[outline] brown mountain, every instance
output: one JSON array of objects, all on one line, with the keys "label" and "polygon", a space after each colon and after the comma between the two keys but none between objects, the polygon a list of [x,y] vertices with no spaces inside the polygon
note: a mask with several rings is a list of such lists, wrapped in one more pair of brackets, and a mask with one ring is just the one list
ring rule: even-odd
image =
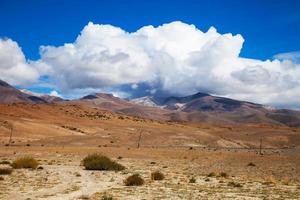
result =
[{"label": "brown mountain", "polygon": [[0,103],[49,103],[61,101],[64,100],[61,98],[48,95],[39,95],[32,93],[28,91],[26,92],[24,89],[23,91],[19,90],[5,82],[1,80],[0,81]]},{"label": "brown mountain", "polygon": [[144,97],[132,100],[133,103],[154,107],[158,109],[166,109],[170,111],[167,115],[172,121],[186,121],[199,122],[222,123],[261,123],[282,124],[290,126],[300,126],[300,112],[296,111],[270,108],[264,105],[243,101],[236,100],[228,98],[214,96],[203,93],[197,93],[197,94],[181,97]]},{"label": "brown mountain", "polygon": [[80,99],[68,101],[64,101],[60,98],[47,95],[38,95],[23,92],[15,88],[3,81],[0,81],[0,103],[17,103],[21,102],[28,103],[59,103],[65,105],[75,104],[124,114],[134,116],[158,120],[168,121],[203,122],[218,124],[228,123],[232,124],[239,123],[250,123],[284,125],[296,127],[300,127],[300,111],[296,111],[284,109],[271,109],[263,105],[221,97],[213,96],[208,94],[202,93],[181,97],[171,96],[173,97],[146,97],[130,100],[121,99],[110,94],[99,93],[88,95]]}]

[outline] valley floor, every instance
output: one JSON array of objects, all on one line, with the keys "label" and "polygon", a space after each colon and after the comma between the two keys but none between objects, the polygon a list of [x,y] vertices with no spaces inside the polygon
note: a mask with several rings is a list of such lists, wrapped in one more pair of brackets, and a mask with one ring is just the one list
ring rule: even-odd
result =
[{"label": "valley floor", "polygon": [[[221,150],[211,151],[195,149],[157,148],[147,148],[93,147],[84,146],[78,147],[63,146],[59,147],[24,146],[0,147],[0,161],[6,160],[11,161],[16,158],[25,155],[30,155],[38,160],[43,169],[32,170],[24,169],[15,169],[11,175],[0,175],[5,179],[0,181],[0,199],[30,199],[34,200],[41,199],[65,200],[72,199],[106,199],[103,197],[111,197],[115,199],[214,199],[300,199],[300,154],[282,151],[280,155],[271,153],[261,156],[251,152],[234,151],[230,152]],[[82,158],[91,153],[101,153],[124,165],[126,169],[120,172],[104,171],[87,171],[80,165]],[[146,183],[142,186],[124,186],[123,180],[133,173],[139,173],[144,179]],[[161,181],[150,181],[150,173],[157,170],[161,171],[165,175],[165,179]],[[195,183],[190,183],[191,178],[195,178]],[[2,163],[0,167],[6,167]]]}]

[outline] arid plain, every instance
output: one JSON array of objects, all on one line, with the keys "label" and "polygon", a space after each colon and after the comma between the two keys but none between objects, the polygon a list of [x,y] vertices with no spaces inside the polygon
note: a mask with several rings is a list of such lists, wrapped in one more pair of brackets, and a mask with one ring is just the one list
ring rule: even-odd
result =
[{"label": "arid plain", "polygon": [[[1,175],[0,199],[299,199],[300,193],[300,129],[280,125],[264,124],[224,124],[173,122],[159,121],[124,115],[80,105],[44,104],[0,104],[0,142],[1,168],[10,167],[7,163],[11,163],[15,159],[26,155],[34,157],[39,163],[39,169],[14,169],[10,175]],[[110,171],[93,171],[85,170],[81,162],[84,157],[93,153],[98,153],[106,156],[122,164],[126,169],[118,172]],[[140,174],[146,183],[141,186],[125,186],[124,181],[128,176],[136,173]],[[158,170],[165,175],[164,180],[155,181],[150,178],[150,173]],[[9,137],[12,132],[12,138],[9,146]]]}]

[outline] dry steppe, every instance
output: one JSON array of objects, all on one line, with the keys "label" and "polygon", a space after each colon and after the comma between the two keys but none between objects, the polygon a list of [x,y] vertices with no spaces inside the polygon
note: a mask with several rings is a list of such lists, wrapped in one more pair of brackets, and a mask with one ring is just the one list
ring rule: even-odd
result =
[{"label": "dry steppe", "polygon": [[[0,186],[0,199],[63,199],[111,199],[165,199],[294,199],[300,199],[300,129],[268,124],[225,124],[174,122],[159,121],[130,116],[78,105],[40,104],[0,104],[0,164],[0,168],[9,167],[6,161],[11,162],[15,159],[27,155],[34,157],[39,163],[40,169],[14,169],[11,175],[1,175]],[[117,172],[111,171],[87,171],[81,164],[82,158],[93,153],[97,153],[105,155],[125,166],[125,170]],[[125,186],[123,181],[127,177],[138,172],[146,182],[141,186]],[[165,179],[160,181],[150,180],[150,173],[157,170],[165,174]],[[12,129],[12,140],[9,146],[9,139]],[[263,141],[260,155],[260,141]]]}]

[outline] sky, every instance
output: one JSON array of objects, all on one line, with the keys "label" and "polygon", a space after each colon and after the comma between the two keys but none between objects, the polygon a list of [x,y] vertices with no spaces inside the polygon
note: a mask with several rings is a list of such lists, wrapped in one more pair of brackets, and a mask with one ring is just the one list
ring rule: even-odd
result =
[{"label": "sky", "polygon": [[15,86],[36,92],[58,94],[67,98],[75,98],[94,92],[108,92],[123,97],[133,98],[145,95],[187,95],[199,92],[205,92],[217,95],[271,105],[277,107],[300,108],[299,98],[300,94],[300,0],[268,0],[238,1],[232,0],[188,1],[154,1],[112,0],[108,1],[76,0],[77,1],[39,0],[0,0],[0,78]]}]

